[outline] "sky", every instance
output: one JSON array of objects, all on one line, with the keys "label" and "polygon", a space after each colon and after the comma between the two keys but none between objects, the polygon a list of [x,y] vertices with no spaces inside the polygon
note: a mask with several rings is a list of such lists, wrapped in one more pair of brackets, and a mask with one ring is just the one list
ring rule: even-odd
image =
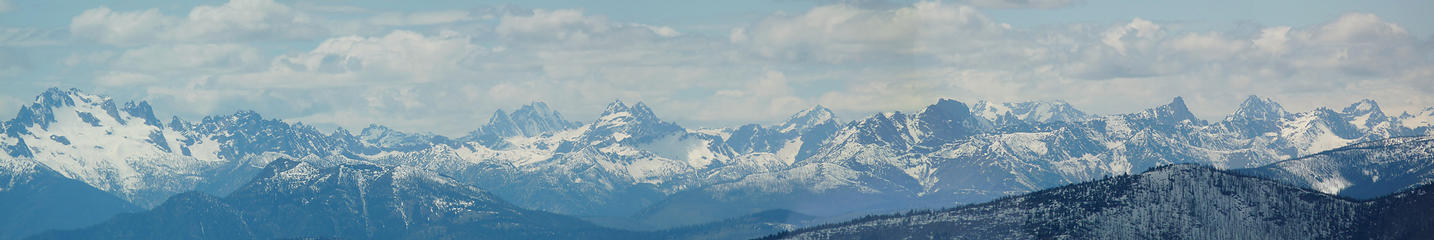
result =
[{"label": "sky", "polygon": [[0,0],[0,118],[8,119],[47,87],[74,88],[123,100],[150,101],[158,115],[192,119],[244,110],[326,128],[341,127],[357,130],[374,123],[402,130],[457,136],[478,128],[498,109],[511,110],[541,100],[571,119],[590,123],[611,101],[645,102],[662,118],[689,127],[725,127],[748,123],[775,123],[816,104],[828,107],[845,119],[856,119],[880,112],[914,112],[941,99],[1004,102],[1063,100],[1088,113],[1105,114],[1132,112],[1166,103],[1180,95],[1200,119],[1221,120],[1250,94],[1273,99],[1295,112],[1323,106],[1339,109],[1361,99],[1375,99],[1388,115],[1418,111],[1434,105],[1434,13],[1434,0],[1334,1],[1123,1],[1073,0],[843,1],[797,0],[669,1],[395,1],[391,0],[69,1]]}]

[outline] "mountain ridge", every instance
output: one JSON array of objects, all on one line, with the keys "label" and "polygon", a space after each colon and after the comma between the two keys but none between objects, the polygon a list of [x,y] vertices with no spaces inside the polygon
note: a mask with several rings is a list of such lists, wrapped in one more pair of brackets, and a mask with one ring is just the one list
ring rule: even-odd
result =
[{"label": "mountain ridge", "polygon": [[[106,163],[116,169],[154,169],[154,173],[114,174],[112,170],[56,167],[57,171],[148,208],[174,194],[195,190],[221,196],[235,190],[273,159],[286,158],[317,162],[353,161],[414,167],[452,177],[459,182],[484,188],[523,207],[584,216],[636,217],[638,222],[679,226],[713,221],[775,209],[793,209],[807,215],[856,214],[852,212],[812,212],[816,207],[800,205],[806,199],[841,199],[824,208],[880,211],[977,202],[1176,163],[1195,163],[1224,168],[1253,167],[1354,143],[1399,136],[1434,133],[1434,128],[1410,125],[1419,119],[1413,114],[1375,119],[1376,107],[1351,107],[1353,116],[1326,108],[1296,113],[1277,111],[1239,111],[1213,123],[1193,117],[1181,98],[1131,114],[1073,116],[1080,111],[1058,101],[1023,104],[1035,106],[1023,117],[1016,108],[1002,114],[990,114],[993,104],[971,105],[943,98],[915,113],[891,112],[842,121],[823,106],[815,106],[782,122],[716,129],[689,129],[661,119],[643,102],[629,106],[619,100],[607,105],[604,114],[585,124],[568,124],[569,128],[534,128],[506,133],[512,136],[484,133],[455,138],[385,129],[377,125],[356,135],[343,129],[325,134],[308,125],[267,119],[252,110],[213,116],[192,122],[176,118],[160,125],[145,103],[127,104],[112,117],[103,101],[93,101],[82,109],[27,115],[53,126],[9,124],[20,120],[7,121],[1,141],[6,159],[35,159],[54,166],[80,166],[80,162]],[[54,89],[37,98],[36,104],[56,105],[104,97]],[[571,123],[541,103],[531,103],[503,119],[512,120],[523,109],[532,109],[533,122]],[[662,208],[677,207],[714,213],[701,219],[669,219]],[[112,148],[130,145],[122,158],[86,157],[87,149]],[[111,136],[104,147],[87,136]],[[1260,103],[1282,109],[1274,101],[1251,96]],[[1076,120],[1054,120],[1057,112]],[[741,200],[738,196],[763,198],[760,202]],[[108,129],[132,129],[107,135]]]}]

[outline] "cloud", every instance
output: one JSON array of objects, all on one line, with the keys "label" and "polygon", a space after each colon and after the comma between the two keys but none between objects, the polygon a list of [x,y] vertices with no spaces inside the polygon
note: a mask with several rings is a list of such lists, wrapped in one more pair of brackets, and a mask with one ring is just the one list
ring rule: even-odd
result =
[{"label": "cloud", "polygon": [[87,10],[71,19],[70,30],[73,35],[112,45],[129,46],[160,42],[189,43],[232,42],[238,41],[272,39],[300,39],[326,36],[328,30],[307,14],[271,0],[233,0],[222,5],[214,6],[203,5],[192,8],[186,17],[166,16],[157,9],[124,12],[102,7]]},{"label": "cloud", "polygon": [[14,46],[21,47],[58,45],[64,43],[64,39],[68,37],[63,30],[53,29],[21,28],[0,28],[0,46]]},{"label": "cloud", "polygon": [[[393,76],[405,81],[420,82],[427,82],[458,77],[460,73],[467,73],[466,67],[473,59],[487,52],[485,48],[472,43],[469,37],[458,33],[446,31],[432,37],[413,32],[399,30],[380,37],[370,37],[350,36],[328,39],[321,43],[314,49],[306,53],[281,56],[274,60],[270,72],[275,74],[292,73],[309,73],[333,75],[364,75]],[[273,81],[260,79],[256,76],[255,81]],[[284,79],[283,82],[302,79]]]},{"label": "cloud", "polygon": [[14,8],[10,1],[11,0],[0,0],[0,13],[6,12],[14,10]]},{"label": "cloud", "polygon": [[869,9],[847,4],[821,6],[799,15],[770,17],[750,26],[732,30],[730,38],[732,42],[749,46],[762,56],[788,60],[814,60],[823,62],[838,63],[875,57],[903,57],[926,53],[968,50],[975,50],[998,39],[1010,26],[992,20],[975,9],[967,6],[949,5],[936,2],[920,2],[908,7],[889,9]]},{"label": "cloud", "polygon": [[459,10],[447,10],[443,11],[420,12],[414,13],[387,13],[379,14],[371,18],[370,22],[375,25],[382,26],[402,26],[442,24],[479,19],[481,17],[472,16],[471,12]]},{"label": "cloud", "polygon": [[[253,109],[265,113],[313,121],[331,126],[359,127],[376,122],[412,129],[416,128],[442,131],[446,133],[463,133],[477,126],[467,122],[475,112],[464,109],[472,106],[472,101],[460,98],[455,99],[466,80],[480,75],[471,70],[472,59],[482,57],[488,50],[473,43],[470,36],[450,31],[428,34],[400,30],[374,37],[348,36],[329,38],[308,51],[281,55],[268,59],[252,59],[252,49],[223,44],[172,48],[145,47],[153,50],[128,52],[117,58],[165,55],[174,52],[195,57],[176,59],[155,64],[197,64],[193,66],[174,66],[184,70],[229,64],[259,67],[240,67],[238,71],[204,70],[205,74],[189,74],[190,78],[177,77],[158,82],[135,82],[158,100],[157,104],[176,105],[192,105],[203,114],[232,109]],[[96,80],[117,83],[132,79],[127,75],[117,75]],[[144,69],[136,73],[163,72],[158,69]],[[365,118],[336,117],[360,114]],[[143,65],[129,68],[142,69],[152,66]]]},{"label": "cloud", "polygon": [[986,8],[1059,8],[1073,5],[1083,2],[1078,0],[965,0],[964,3],[979,7]]},{"label": "cloud", "polygon": [[[249,69],[262,62],[258,49],[252,46],[237,44],[180,44],[176,45],[154,45],[127,50],[115,58],[113,68],[125,70],[154,73],[165,72],[202,72],[210,74],[233,72]],[[95,58],[101,58],[105,56],[89,56]]]},{"label": "cloud", "polygon": [[[651,23],[624,22],[578,9],[490,9],[383,13],[347,8],[334,10],[358,15],[341,24],[303,12],[315,6],[293,8],[267,1],[236,1],[217,6],[196,7],[188,17],[165,16],[156,10],[121,11],[99,8],[80,14],[71,25],[72,35],[122,47],[112,52],[74,53],[59,61],[70,66],[97,65],[92,84],[118,89],[139,89],[157,104],[202,114],[250,108],[270,115],[320,124],[359,127],[374,123],[453,135],[473,130],[496,108],[509,108],[540,99],[577,120],[595,116],[595,111],[614,99],[648,102],[663,118],[692,126],[725,126],[741,123],[776,121],[818,102],[851,119],[878,111],[914,111],[938,98],[1004,100],[1063,99],[1095,113],[1127,112],[1183,96],[1202,117],[1223,113],[1249,93],[1280,99],[1290,107],[1346,104],[1345,99],[1397,95],[1399,104],[1380,99],[1387,109],[1434,103],[1429,40],[1417,38],[1401,27],[1370,14],[1352,13],[1309,26],[1244,26],[1233,29],[1187,29],[1182,24],[1137,18],[1105,23],[1085,23],[1027,28],[1010,26],[981,11],[998,3],[1033,7],[1071,4],[1065,1],[998,2],[836,3],[793,13],[773,13],[719,35]],[[316,45],[274,47],[253,41],[311,37]],[[223,17],[209,19],[193,16],[196,11]]]},{"label": "cloud", "polygon": [[128,72],[109,72],[97,77],[95,81],[97,85],[108,87],[130,86],[137,85],[144,85],[159,82],[159,79],[151,75]]},{"label": "cloud", "polygon": [[[757,55],[786,62],[805,61],[807,66],[835,66],[832,85],[843,86],[823,93],[818,101],[828,106],[880,106],[869,109],[845,109],[863,111],[910,106],[939,97],[1012,100],[1061,98],[1092,107],[1095,112],[1127,111],[1166,101],[1172,96],[1186,96],[1202,115],[1222,114],[1248,93],[1340,106],[1346,100],[1367,97],[1373,92],[1404,91],[1402,99],[1432,95],[1426,83],[1431,76],[1430,49],[1400,26],[1368,13],[1348,13],[1325,23],[1308,26],[1261,26],[1252,31],[1192,31],[1140,18],[1109,25],[1089,24],[1022,29],[1011,28],[967,6],[922,2],[899,8],[867,8],[846,4],[818,7],[800,14],[778,14],[754,24],[731,31],[730,41],[748,48]],[[1417,102],[1430,103],[1426,96]]]},{"label": "cloud", "polygon": [[102,43],[120,45],[131,45],[152,40],[158,34],[177,22],[175,18],[163,15],[156,9],[133,12],[116,12],[106,7],[86,10],[71,20],[70,30],[74,36],[90,38]]},{"label": "cloud", "polygon": [[551,10],[537,9],[528,14],[507,14],[502,16],[495,30],[499,36],[512,41],[534,41],[540,43],[555,43],[587,45],[600,44],[628,44],[632,41],[645,41],[660,37],[675,37],[682,34],[669,27],[629,23],[620,23],[611,21],[604,16],[590,16],[577,9],[565,9]]},{"label": "cloud", "polygon": [[104,65],[109,63],[111,59],[117,55],[116,51],[107,50],[102,51],[84,52],[73,52],[61,62],[66,66],[72,67],[81,66],[87,66]]}]

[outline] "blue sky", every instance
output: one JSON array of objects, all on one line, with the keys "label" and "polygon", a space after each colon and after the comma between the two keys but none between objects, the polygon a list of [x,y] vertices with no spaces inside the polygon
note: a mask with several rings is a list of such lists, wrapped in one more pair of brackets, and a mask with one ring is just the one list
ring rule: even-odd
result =
[{"label": "blue sky", "polygon": [[244,109],[254,109],[268,116],[319,125],[360,128],[372,122],[406,130],[456,135],[479,127],[496,108],[512,109],[531,101],[544,101],[576,120],[589,120],[613,99],[648,102],[661,117],[687,126],[713,127],[776,122],[799,110],[821,103],[849,120],[882,111],[914,111],[941,98],[996,101],[1065,100],[1090,113],[1132,112],[1182,96],[1201,119],[1220,119],[1249,94],[1273,98],[1295,112],[1320,106],[1341,107],[1363,98],[1375,99],[1392,115],[1434,106],[1434,14],[1434,4],[1429,1],[1096,1],[1065,0],[855,1],[756,0],[718,1],[348,1],[326,0],[284,1],[252,0],[214,1],[50,1],[0,0],[0,117],[8,118],[46,87],[76,88],[128,100],[149,100],[161,115],[192,119]]}]

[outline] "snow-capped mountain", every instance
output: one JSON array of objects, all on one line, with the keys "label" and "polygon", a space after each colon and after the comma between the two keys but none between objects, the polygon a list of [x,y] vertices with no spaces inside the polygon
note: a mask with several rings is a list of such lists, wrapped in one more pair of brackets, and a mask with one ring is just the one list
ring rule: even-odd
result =
[{"label": "snow-capped mountain", "polygon": [[196,190],[221,196],[241,187],[272,159],[289,158],[312,162],[359,162],[412,167],[445,175],[465,184],[481,187],[522,207],[568,214],[616,217],[632,216],[649,227],[697,224],[775,209],[786,209],[817,216],[843,215],[978,202],[1177,163],[1192,163],[1224,168],[1255,167],[1359,142],[1430,133],[1431,126],[1419,125],[1420,113],[1387,117],[1372,101],[1358,103],[1338,112],[1325,108],[1291,114],[1272,100],[1251,96],[1233,114],[1213,123],[1194,117],[1181,98],[1137,113],[1098,116],[1085,114],[1060,101],[969,105],[945,98],[914,113],[890,112],[843,122],[822,105],[805,110],[782,122],[717,129],[690,129],[663,120],[642,102],[630,106],[618,101],[608,105],[599,117],[581,125],[536,102],[511,113],[497,112],[487,125],[462,138],[404,132],[373,125],[355,136],[343,128],[327,135],[305,124],[263,118],[251,110],[189,122],[176,118],[162,125],[143,102],[121,106],[108,98],[79,92],[51,89],[4,126],[2,161],[28,158],[73,179],[149,208],[175,193]]},{"label": "snow-capped mountain", "polygon": [[551,109],[544,102],[535,102],[522,106],[510,114],[500,109],[494,113],[487,124],[469,135],[475,137],[487,135],[496,136],[502,138],[518,136],[527,137],[535,137],[545,133],[555,132],[579,127],[582,123],[569,121],[563,118],[561,114]]},{"label": "snow-capped mountain", "polygon": [[972,114],[1000,123],[1031,122],[1043,123],[1060,122],[1076,122],[1089,120],[1092,116],[1076,109],[1068,103],[1058,100],[1009,103],[998,103],[981,100],[971,106]]},{"label": "snow-capped mountain", "polygon": [[1359,199],[1369,199],[1384,196],[1410,187],[1434,183],[1434,136],[1393,138],[1355,144],[1308,156],[1283,161],[1257,168],[1240,170],[1241,173],[1280,181],[1330,194],[1334,194]]},{"label": "snow-capped mountain", "polygon": [[112,99],[71,90],[50,89],[36,98],[35,103],[22,107],[16,118],[6,122],[7,138],[2,142],[10,150],[8,155],[16,158],[33,159],[66,177],[84,182],[102,190],[141,204],[159,201],[175,193],[192,190],[200,184],[204,170],[216,168],[223,163],[217,156],[223,151],[215,141],[204,139],[192,139],[190,135],[163,126],[153,115],[147,103],[128,103],[122,108]]},{"label": "snow-capped mountain", "polygon": [[[652,222],[694,221],[691,213],[719,218],[766,209],[788,209],[821,216],[928,207],[977,202],[1171,164],[1190,163],[1226,168],[1254,167],[1338,147],[1351,142],[1386,138],[1412,132],[1407,129],[1388,127],[1388,131],[1353,127],[1351,116],[1321,108],[1307,113],[1288,114],[1275,102],[1253,96],[1223,122],[1207,123],[1189,112],[1182,99],[1135,113],[1096,117],[1080,122],[1029,123],[1029,128],[994,127],[980,123],[997,119],[950,117],[942,120],[931,113],[946,109],[960,109],[958,101],[941,101],[919,114],[884,113],[848,124],[825,141],[817,154],[778,171],[748,174],[737,181],[713,183],[674,195],[667,200],[644,210],[639,216]],[[1377,114],[1378,110],[1350,114]]]},{"label": "snow-capped mountain", "polygon": [[372,124],[363,129],[357,137],[363,144],[385,150],[412,151],[431,147],[435,145],[453,145],[455,142],[444,136],[433,134],[423,134],[407,133],[391,129],[380,125]]},{"label": "snow-capped mountain", "polygon": [[1426,220],[1416,220],[1434,213],[1427,205],[1434,201],[1434,187],[1427,185],[1401,194],[1367,202],[1357,202],[1268,180],[1241,176],[1206,167],[1187,165],[1175,165],[1154,169],[1138,175],[1119,176],[1097,181],[1055,188],[981,204],[931,211],[913,211],[908,213],[865,217],[848,222],[824,225],[770,236],[765,239],[1149,239],[1398,239],[1427,238],[1434,235]]},{"label": "snow-capped mountain", "polygon": [[141,206],[152,207],[172,195],[183,191],[200,190],[215,193],[226,193],[247,179],[269,160],[281,156],[329,156],[345,150],[353,138],[323,135],[311,127],[264,119],[254,112],[245,111],[230,115],[208,117],[196,123],[175,119],[164,125],[154,115],[150,106],[144,102],[119,104],[107,97],[84,93],[75,89],[66,90],[50,89],[36,98],[34,103],[22,107],[17,117],[4,123],[5,136],[0,138],[0,143],[7,152],[5,161],[34,160],[68,178],[78,180]]},{"label": "snow-capped mountain", "polygon": [[439,238],[464,239],[624,239],[632,237],[633,233],[606,229],[574,218],[519,208],[481,190],[431,172],[412,167],[350,163],[323,166],[312,163],[280,159],[273,161],[251,181],[227,197],[219,198],[196,192],[182,193],[149,212],[120,216],[102,224],[77,230],[46,233],[35,238],[42,239],[262,239],[310,237],[356,239],[424,239]]},{"label": "snow-capped mountain", "polygon": [[823,125],[836,123],[837,119],[834,113],[829,109],[821,105],[817,105],[794,114],[787,120],[780,125],[772,127],[780,132],[802,132]]}]

